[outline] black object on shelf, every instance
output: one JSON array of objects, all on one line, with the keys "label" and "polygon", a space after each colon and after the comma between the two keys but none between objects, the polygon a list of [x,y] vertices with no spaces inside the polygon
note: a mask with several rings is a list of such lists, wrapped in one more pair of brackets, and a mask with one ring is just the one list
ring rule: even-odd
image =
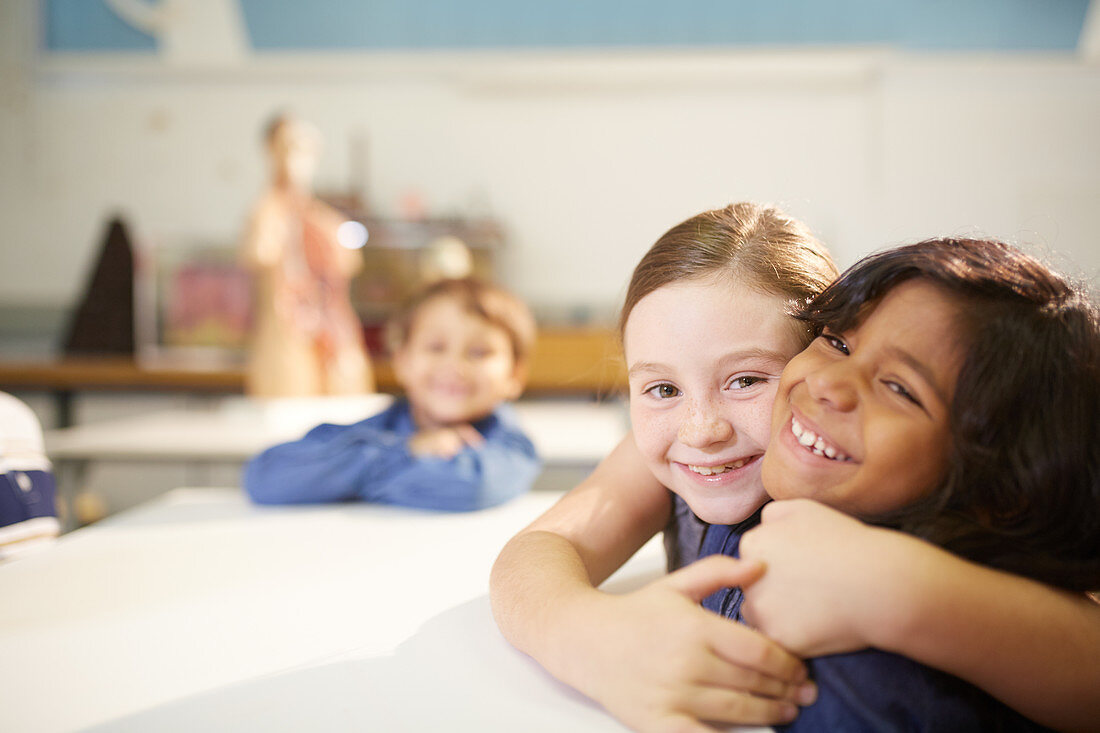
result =
[{"label": "black object on shelf", "polygon": [[105,240],[100,250],[99,257],[80,301],[71,319],[63,345],[65,355],[84,355],[103,354],[132,356],[135,352],[134,319],[134,254],[130,237],[121,218],[115,217],[109,223]]}]

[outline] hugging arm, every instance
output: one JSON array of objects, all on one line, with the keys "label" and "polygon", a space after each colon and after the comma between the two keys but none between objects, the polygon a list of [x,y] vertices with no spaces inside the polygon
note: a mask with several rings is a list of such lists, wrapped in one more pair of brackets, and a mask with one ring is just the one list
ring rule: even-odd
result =
[{"label": "hugging arm", "polygon": [[644,467],[630,435],[600,465],[592,475],[506,545],[494,565],[491,578],[491,602],[500,630],[511,643],[537,660],[555,676],[598,701],[623,722],[641,731],[677,727],[684,730],[710,730],[702,720],[749,723],[772,723],[791,719],[796,711],[791,700],[808,692],[799,686],[806,672],[799,661],[765,638],[743,626],[719,618],[698,606],[701,598],[724,585],[750,583],[760,574],[759,566],[723,557],[712,557],[628,593],[614,596],[596,588],[666,524],[672,508],[668,492]]},{"label": "hugging arm", "polygon": [[1042,725],[1068,730],[1096,730],[1100,710],[1100,606],[1083,595],[1063,592],[1033,581],[971,563],[908,535],[867,525],[813,501],[777,501],[765,508],[762,524],[742,538],[741,557],[762,561],[768,569],[763,579],[747,589],[743,611],[750,622],[797,654],[816,656],[872,646],[900,654],[965,679]]}]

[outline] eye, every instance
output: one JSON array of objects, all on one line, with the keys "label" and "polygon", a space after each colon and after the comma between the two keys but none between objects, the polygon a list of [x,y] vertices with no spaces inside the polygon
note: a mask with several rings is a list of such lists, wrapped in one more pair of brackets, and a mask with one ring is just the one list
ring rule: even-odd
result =
[{"label": "eye", "polygon": [[892,381],[884,380],[884,384],[892,391],[917,406],[923,408],[922,403],[906,388],[900,383]]},{"label": "eye", "polygon": [[840,338],[830,333],[825,332],[820,336],[829,346],[845,355],[850,355],[850,351],[848,345]]},{"label": "eye", "polygon": [[430,341],[426,346],[426,350],[433,353],[439,353],[445,351],[446,347],[445,343],[441,341]]},{"label": "eye", "polygon": [[482,359],[492,355],[492,349],[485,346],[476,346],[471,348],[467,351],[470,357],[476,359]]},{"label": "eye", "polygon": [[730,381],[728,389],[742,390],[747,389],[757,384],[765,383],[769,380],[766,377],[750,375],[746,376],[739,376]]},{"label": "eye", "polygon": [[668,383],[660,383],[649,388],[644,391],[645,394],[650,394],[659,399],[669,399],[682,395],[681,391],[673,385]]}]

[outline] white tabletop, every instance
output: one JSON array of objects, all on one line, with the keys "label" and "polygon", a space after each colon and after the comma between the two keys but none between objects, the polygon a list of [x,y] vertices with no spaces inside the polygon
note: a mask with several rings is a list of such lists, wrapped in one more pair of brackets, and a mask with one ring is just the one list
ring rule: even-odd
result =
[{"label": "white tabletop", "polygon": [[[259,400],[230,397],[206,409],[168,410],[48,431],[45,435],[47,454],[54,460],[79,459],[106,460],[210,460],[243,461],[270,445],[301,437],[310,428],[322,422],[353,423],[386,408],[392,399],[389,395],[366,395],[350,397]],[[628,429],[626,406],[616,401],[600,403],[566,400],[524,400],[514,404],[520,421],[547,465],[586,466],[596,465],[619,442]]]},{"label": "white tabletop", "polygon": [[[506,539],[557,500],[557,493],[534,492],[497,508],[466,514],[439,514],[362,504],[309,507],[255,507],[236,489],[179,489],[144,506],[66,536],[45,552],[0,566],[0,730],[47,733],[90,729],[116,731],[280,730],[619,731],[623,728],[593,703],[559,683],[504,641],[493,624],[486,595],[489,568]],[[660,544],[652,542],[609,582],[612,587],[629,588],[662,573]]]}]

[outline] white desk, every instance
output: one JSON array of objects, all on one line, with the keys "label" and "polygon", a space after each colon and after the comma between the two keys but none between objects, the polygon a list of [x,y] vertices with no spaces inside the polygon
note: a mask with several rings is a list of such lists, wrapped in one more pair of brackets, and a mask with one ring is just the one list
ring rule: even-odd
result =
[{"label": "white desk", "polygon": [[[237,490],[180,488],[142,507],[67,535],[45,552],[0,567],[0,731],[53,733],[92,729],[106,731],[403,731],[622,731],[622,727],[594,704],[559,683],[502,639],[491,619],[486,593],[489,567],[506,539],[556,500],[557,493],[532,493],[495,509],[467,514],[438,514],[361,504],[308,507],[255,507]],[[658,543],[651,543],[608,583],[619,588],[631,587],[662,573],[663,557]]]},{"label": "white desk", "polygon": [[[245,460],[270,445],[298,438],[320,422],[352,423],[383,410],[393,399],[388,395],[377,394],[351,397],[262,400],[229,397],[208,409],[168,410],[45,432],[47,454],[54,460],[81,459],[110,460]],[[630,427],[626,406],[618,400],[600,403],[568,400],[522,401],[514,405],[521,424],[548,465],[593,465],[608,454]]]}]

